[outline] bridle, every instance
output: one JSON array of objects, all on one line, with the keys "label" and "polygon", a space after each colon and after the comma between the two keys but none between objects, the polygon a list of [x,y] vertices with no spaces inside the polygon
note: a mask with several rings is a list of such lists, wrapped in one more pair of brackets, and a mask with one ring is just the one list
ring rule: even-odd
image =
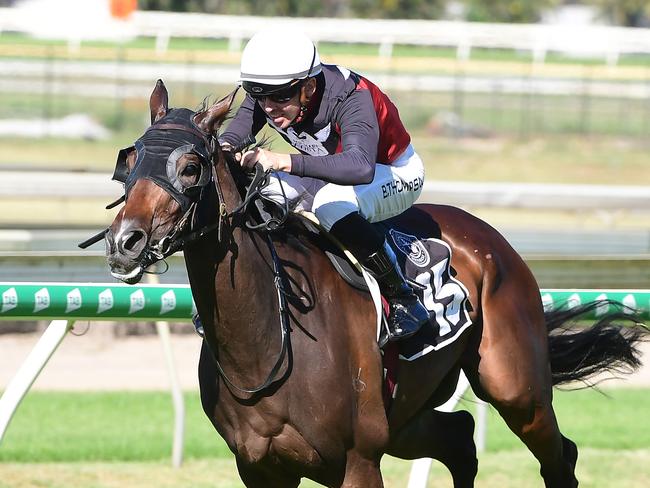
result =
[{"label": "bridle", "polygon": [[[179,205],[184,214],[169,232],[154,245],[148,245],[143,252],[140,263],[143,269],[158,261],[163,260],[183,248],[185,244],[202,238],[216,229],[221,243],[223,223],[227,221],[230,227],[235,227],[241,222],[251,230],[273,231],[281,227],[288,215],[288,204],[279,205],[263,195],[260,191],[267,183],[271,172],[265,170],[259,165],[255,165],[255,173],[247,186],[241,204],[232,210],[228,210],[213,159],[220,150],[216,135],[209,135],[200,130],[193,122],[194,112],[186,111],[191,114],[187,123],[164,122],[166,116],[158,123],[151,125],[133,145],[119,151],[114,173],[112,179],[124,184],[124,195],[105,207],[110,209],[126,201],[130,190],[138,179],[145,178],[152,180],[170,194]],[[179,133],[196,141],[180,145],[170,152],[164,172],[150,164],[148,168],[143,168],[147,146],[143,140],[149,135],[161,135],[160,139],[181,139],[172,135]],[[218,201],[218,213],[217,222],[195,229],[196,220],[195,216],[198,204],[211,184],[215,188]],[[196,184],[185,188],[175,174],[177,160],[186,153],[193,153],[197,155],[201,168],[201,174]],[[280,217],[271,217],[261,222],[255,221],[248,212],[249,204],[261,200],[265,200],[274,204],[279,211]],[[108,229],[106,229],[78,245],[82,250],[103,239]],[[136,149],[136,162],[130,171],[127,164],[128,153]],[[232,153],[238,152],[252,143],[248,139],[238,148],[233,148]],[[160,131],[170,131],[164,134],[156,134]]]},{"label": "bridle", "polygon": [[[184,213],[169,232],[154,245],[148,245],[145,249],[139,264],[143,269],[158,261],[162,260],[181,249],[188,243],[200,239],[217,229],[217,240],[222,243],[224,222],[231,230],[238,225],[245,225],[249,230],[265,232],[273,264],[274,283],[278,297],[281,333],[281,350],[267,378],[258,387],[248,388],[237,386],[227,376],[213,351],[214,358],[219,374],[230,388],[251,395],[261,392],[275,382],[288,350],[288,313],[283,275],[279,259],[269,233],[282,226],[288,215],[287,198],[284,205],[279,206],[280,217],[269,217],[260,221],[253,218],[247,210],[252,202],[273,201],[262,195],[261,190],[268,182],[270,171],[265,171],[259,163],[255,167],[255,172],[242,197],[242,202],[230,211],[227,207],[214,158],[220,156],[217,136],[204,133],[193,122],[195,113],[185,109],[189,116],[183,118],[183,123],[166,121],[168,115],[148,128],[144,135],[131,146],[120,150],[112,179],[124,184],[124,195],[106,207],[111,208],[127,201],[129,192],[139,178],[148,178],[167,191],[178,203]],[[201,173],[196,184],[185,188],[176,175],[176,164],[179,158],[188,153],[196,154],[200,163]],[[218,204],[217,218],[215,222],[195,228],[197,207],[204,195],[212,186],[215,190]],[[156,158],[147,158],[147,136],[158,136],[159,140],[183,142],[168,153],[164,174]],[[80,244],[80,248],[85,248],[103,239],[108,228]],[[127,164],[128,153],[136,149],[136,162],[130,171]],[[238,152],[244,148],[235,148],[232,152]],[[263,213],[262,207],[257,208]]]},{"label": "bridle", "polygon": [[[186,111],[181,122],[168,120],[169,114],[149,127],[143,136],[131,146],[120,151],[116,164],[113,179],[124,184],[124,201],[128,200],[129,192],[138,179],[146,178],[151,180],[166,191],[179,205],[183,214],[167,234],[156,243],[145,248],[140,264],[144,269],[155,262],[162,260],[179,250],[188,242],[198,239],[213,229],[192,230],[192,226],[198,204],[207,188],[214,178],[214,165],[211,161],[216,149],[215,138],[201,131],[193,122],[193,112]],[[180,157],[191,152],[197,156],[200,166],[200,174],[195,184],[188,187],[183,186],[176,173],[176,166]],[[159,158],[148,158],[148,151],[153,152],[155,157],[160,155],[159,148],[147,143],[147,139],[159,140],[159,144],[167,144],[166,149],[170,149],[164,171],[160,167]],[[129,151],[136,149],[136,160],[130,172],[126,162]],[[170,142],[177,147],[170,147]]]}]

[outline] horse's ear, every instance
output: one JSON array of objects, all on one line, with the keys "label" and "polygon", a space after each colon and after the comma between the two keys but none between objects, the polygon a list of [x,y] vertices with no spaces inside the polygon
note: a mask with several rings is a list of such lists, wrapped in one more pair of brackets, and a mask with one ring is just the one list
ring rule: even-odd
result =
[{"label": "horse's ear", "polygon": [[216,132],[225,119],[230,109],[236,94],[239,88],[237,87],[231,93],[214,104],[206,110],[196,115],[194,121],[198,127],[207,133],[212,134]]},{"label": "horse's ear", "polygon": [[168,111],[168,92],[162,80],[158,79],[155,87],[150,97],[151,125],[166,115]]}]

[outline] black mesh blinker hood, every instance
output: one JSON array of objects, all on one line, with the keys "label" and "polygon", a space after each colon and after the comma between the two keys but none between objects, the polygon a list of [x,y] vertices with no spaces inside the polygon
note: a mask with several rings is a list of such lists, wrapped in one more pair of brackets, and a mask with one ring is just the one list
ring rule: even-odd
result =
[{"label": "black mesh blinker hood", "polygon": [[[144,135],[135,142],[133,146],[124,149],[119,152],[113,179],[123,183],[126,199],[130,190],[138,179],[147,178],[161,187],[171,195],[178,203],[184,212],[189,208],[193,194],[208,182],[210,177],[211,150],[209,136],[203,134],[193,121],[194,111],[183,109],[171,109],[165,116],[148,128]],[[197,184],[191,187],[184,187],[178,177],[176,170],[176,163],[181,156],[188,153],[193,153],[200,157],[201,165],[201,173]],[[126,162],[127,153],[132,147],[137,151],[136,162],[129,173]]]}]

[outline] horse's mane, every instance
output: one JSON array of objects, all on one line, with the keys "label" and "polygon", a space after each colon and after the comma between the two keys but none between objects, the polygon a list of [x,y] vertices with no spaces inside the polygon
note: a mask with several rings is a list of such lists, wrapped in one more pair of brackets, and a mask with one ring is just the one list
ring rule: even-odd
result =
[{"label": "horse's mane", "polygon": [[[227,151],[222,151],[224,161],[225,161],[239,191],[243,195],[245,192],[247,187],[251,181],[254,173],[243,168],[235,156],[235,152]],[[253,143],[238,149],[242,154],[247,151],[258,147],[265,148],[269,147],[269,142],[268,138],[264,138],[259,142]]]}]

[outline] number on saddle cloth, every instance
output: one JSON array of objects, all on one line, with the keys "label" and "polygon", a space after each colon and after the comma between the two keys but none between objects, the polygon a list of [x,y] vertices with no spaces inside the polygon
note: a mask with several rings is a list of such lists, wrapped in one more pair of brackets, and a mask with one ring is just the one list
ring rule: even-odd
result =
[{"label": "number on saddle cloth", "polygon": [[400,349],[400,359],[412,361],[436,350],[440,349],[456,340],[471,323],[468,311],[468,292],[465,286],[453,276],[450,270],[451,252],[449,245],[442,240],[430,237],[420,238],[390,227],[386,232],[389,244],[393,249],[406,278],[411,282],[416,283],[414,290],[426,308],[432,313],[432,327],[424,327],[410,340],[406,340]]}]

